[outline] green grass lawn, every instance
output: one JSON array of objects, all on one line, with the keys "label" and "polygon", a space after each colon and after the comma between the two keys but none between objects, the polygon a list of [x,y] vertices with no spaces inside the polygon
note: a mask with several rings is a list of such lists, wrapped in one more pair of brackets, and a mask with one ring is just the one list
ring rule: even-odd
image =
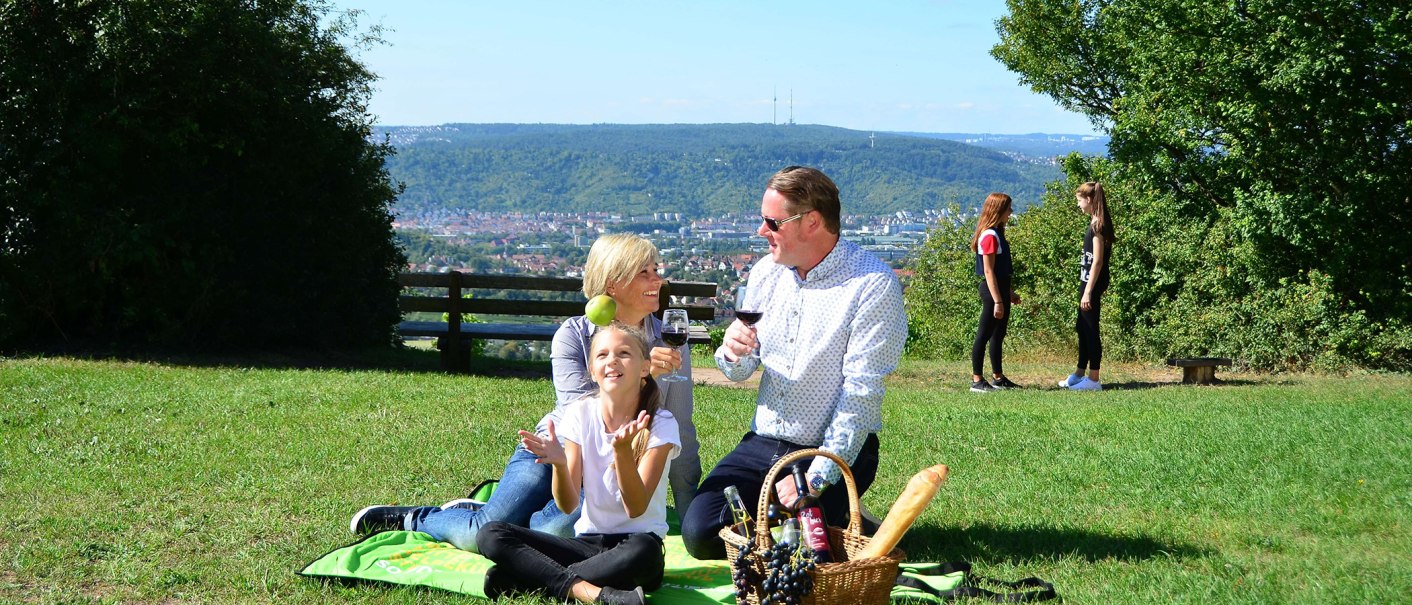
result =
[{"label": "green grass lawn", "polygon": [[[1068,393],[1052,387],[983,395],[967,393],[964,364],[909,361],[895,376],[888,391],[879,480],[863,500],[873,512],[884,513],[914,471],[938,461],[952,466],[951,480],[902,545],[912,560],[969,560],[984,574],[1007,578],[1035,575],[1051,580],[1069,603],[1383,603],[1412,601],[1412,377],[1391,375],[1340,377],[1221,374],[1230,382],[1220,387],[1177,386],[1175,369],[1110,367],[1105,393]],[[275,603],[463,603],[466,598],[438,591],[316,582],[293,574],[312,558],[353,540],[346,526],[353,511],[372,503],[437,504],[499,474],[521,427],[530,427],[553,402],[552,385],[531,368],[520,377],[460,376],[391,369],[256,369],[227,365],[18,358],[0,365],[0,603],[92,603],[270,602]],[[724,455],[745,430],[752,410],[753,390],[700,386],[696,415],[707,465]],[[1067,364],[1035,362],[1010,368],[1021,384],[1053,384]],[[394,367],[433,367],[424,359]]]}]

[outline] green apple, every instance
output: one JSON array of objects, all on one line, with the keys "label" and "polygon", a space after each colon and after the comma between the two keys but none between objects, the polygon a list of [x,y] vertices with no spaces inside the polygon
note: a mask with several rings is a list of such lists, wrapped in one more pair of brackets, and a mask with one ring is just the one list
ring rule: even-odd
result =
[{"label": "green apple", "polygon": [[607,326],[613,321],[616,315],[617,307],[616,301],[612,298],[606,295],[598,295],[589,300],[585,307],[585,315],[589,321],[598,326]]}]

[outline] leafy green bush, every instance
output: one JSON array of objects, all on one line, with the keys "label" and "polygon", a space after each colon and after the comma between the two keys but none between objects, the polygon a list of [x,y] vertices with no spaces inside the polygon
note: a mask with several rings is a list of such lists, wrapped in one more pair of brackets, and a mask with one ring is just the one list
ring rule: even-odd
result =
[{"label": "leafy green bush", "polygon": [[[1103,180],[1117,233],[1111,264],[1112,283],[1103,300],[1102,329],[1105,359],[1159,362],[1169,357],[1222,356],[1248,368],[1268,370],[1316,369],[1340,370],[1355,366],[1405,370],[1412,365],[1412,327],[1399,319],[1375,321],[1339,292],[1335,278],[1316,269],[1285,277],[1261,247],[1241,235],[1248,230],[1233,209],[1215,209],[1208,219],[1167,195],[1142,188],[1129,181],[1107,160],[1071,156],[1065,160],[1067,182],[1053,184],[1043,203],[1016,216],[1007,232],[1016,264],[1015,287],[1025,301],[1014,309],[1005,348],[1068,355],[1075,351],[1074,321],[1078,296],[1078,259],[1086,217],[1075,208],[1072,192],[1081,181]],[[968,246],[975,221],[943,225],[933,229],[917,260],[906,296],[909,318],[908,355],[915,357],[964,358],[968,353],[976,328],[979,306],[973,255]]]}]

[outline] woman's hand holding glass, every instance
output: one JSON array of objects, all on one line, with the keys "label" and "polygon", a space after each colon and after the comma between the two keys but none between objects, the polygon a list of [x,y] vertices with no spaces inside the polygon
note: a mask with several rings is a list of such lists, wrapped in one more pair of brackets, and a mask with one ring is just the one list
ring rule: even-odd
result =
[{"label": "woman's hand holding glass", "polygon": [[[677,382],[687,380],[685,376],[680,375],[677,371],[681,365],[680,351],[679,347],[685,347],[689,334],[689,320],[685,309],[668,309],[664,312],[662,324],[662,339],[670,348],[675,359],[666,360],[666,367],[670,368],[671,373],[658,378],[663,382]],[[658,356],[654,348],[653,357],[655,367],[657,364]]]},{"label": "woman's hand holding glass", "polygon": [[677,367],[681,366],[681,355],[679,349],[666,346],[657,346],[652,349],[650,353],[650,373],[655,379],[675,372]]}]

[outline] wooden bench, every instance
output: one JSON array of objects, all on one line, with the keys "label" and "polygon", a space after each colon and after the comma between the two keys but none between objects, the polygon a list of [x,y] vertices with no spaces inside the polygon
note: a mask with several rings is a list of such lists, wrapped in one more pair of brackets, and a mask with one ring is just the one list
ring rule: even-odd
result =
[{"label": "wooden bench", "polygon": [[[401,337],[437,337],[443,368],[449,371],[469,371],[469,339],[485,339],[550,341],[565,317],[583,315],[585,302],[581,296],[582,280],[578,278],[531,276],[503,274],[470,274],[453,271],[445,273],[402,273],[397,280],[403,288],[438,289],[437,295],[405,293],[398,299],[402,313],[419,312],[445,313],[449,321],[402,321],[396,329]],[[664,310],[669,296],[712,298],[717,295],[717,284],[706,282],[664,282],[660,293]],[[534,316],[554,319],[523,323],[467,323],[460,321],[463,312],[478,315]],[[690,320],[707,322],[715,319],[715,306],[707,302],[670,306],[686,309]],[[472,290],[535,292],[538,297],[522,300],[475,295],[463,299],[463,293]],[[688,342],[694,344],[710,343],[707,327],[693,324]],[[546,300],[544,292],[581,292],[574,300]]]},{"label": "wooden bench", "polygon": [[1231,366],[1231,359],[1225,358],[1205,357],[1201,358],[1169,358],[1166,363],[1170,366],[1183,367],[1183,384],[1211,384],[1220,382],[1215,376],[1215,367],[1220,366]]}]

